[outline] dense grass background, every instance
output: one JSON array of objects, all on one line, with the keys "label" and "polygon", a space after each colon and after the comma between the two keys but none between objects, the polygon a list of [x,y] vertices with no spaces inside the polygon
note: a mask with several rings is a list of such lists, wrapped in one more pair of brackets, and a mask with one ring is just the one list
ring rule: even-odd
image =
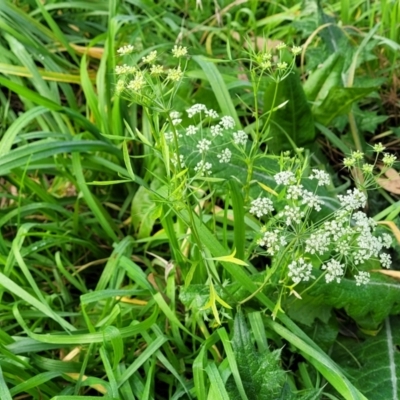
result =
[{"label": "dense grass background", "polygon": [[[350,283],[347,293],[323,294],[322,310],[309,298],[309,308],[296,305],[273,321],[269,317],[275,303],[263,292],[240,309],[234,298],[226,299],[234,308],[224,320],[220,327],[199,310],[209,293],[206,271],[195,268],[202,254],[186,244],[188,214],[175,214],[144,188],[158,189],[162,166],[152,151],[152,124],[141,106],[114,94],[118,47],[131,42],[138,50],[133,63],[154,48],[166,53],[177,41],[188,47],[192,59],[175,100],[181,111],[199,101],[234,116],[243,123],[252,123],[251,112],[244,105],[254,97],[242,72],[247,63],[238,63],[249,40],[268,47],[280,41],[304,47],[292,85],[306,94],[316,123],[311,128],[316,141],[299,135],[297,145],[305,147],[314,165],[325,165],[336,186],[327,195],[332,196],[351,185],[348,175],[341,167],[341,157],[352,150],[369,151],[368,143],[383,142],[391,153],[398,152],[400,139],[398,89],[400,36],[400,3],[396,1],[281,1],[277,2],[209,0],[163,1],[0,1],[0,354],[0,399],[127,399],[316,399],[386,399],[398,397],[399,354],[393,350],[400,343],[398,334],[400,294],[396,279],[381,277],[375,285],[358,291]],[[207,223],[194,219],[198,237],[213,257],[230,255],[235,232],[250,231],[237,187],[233,183],[218,194],[216,203],[206,201],[201,216]],[[398,224],[399,190],[393,187],[376,190],[370,197],[369,214],[376,219]],[[259,265],[248,270],[226,260],[218,270],[220,277],[245,296],[255,292]],[[354,90],[323,103],[321,94],[332,85]],[[299,119],[295,103],[290,112]],[[143,135],[141,142],[136,136],[137,129]],[[260,102],[269,102],[260,92]],[[345,100],[347,108],[337,111]]]}]

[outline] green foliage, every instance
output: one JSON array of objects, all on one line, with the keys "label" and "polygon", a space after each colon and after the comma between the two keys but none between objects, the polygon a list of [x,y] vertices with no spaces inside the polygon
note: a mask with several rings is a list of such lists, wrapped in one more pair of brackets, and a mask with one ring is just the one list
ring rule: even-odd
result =
[{"label": "green foliage", "polygon": [[[289,75],[286,79],[278,83],[274,82],[268,85],[264,95],[264,104],[265,110],[280,106],[277,110],[272,113],[271,122],[271,128],[269,134],[270,139],[268,143],[269,148],[273,153],[278,154],[282,151],[304,146],[311,143],[315,138],[315,133],[313,116],[300,82],[299,75],[294,73]],[[276,98],[273,96],[276,90]]]},{"label": "green foliage", "polygon": [[393,317],[389,317],[382,322],[381,330],[372,336],[368,336],[361,340],[355,340],[348,338],[342,341],[341,347],[335,345],[336,359],[338,359],[357,385],[369,399],[384,399],[395,398],[399,396],[400,390],[398,378],[400,366],[400,357],[398,349],[400,342],[399,332],[400,324],[398,316]]},{"label": "green foliage", "polygon": [[344,308],[349,315],[362,327],[366,329],[377,329],[387,316],[391,314],[396,314],[400,311],[399,306],[400,287],[391,279],[376,273],[372,275],[370,283],[365,287],[356,286],[355,282],[346,278],[339,284],[333,282],[327,285],[317,283],[309,292],[309,295],[315,297],[315,301],[321,305],[324,304],[333,307],[337,309]]},{"label": "green foliage", "polygon": [[[318,271],[322,261],[312,256],[317,281],[296,285],[288,279],[286,266],[273,274],[272,257],[256,245],[261,225],[272,224],[270,216],[258,218],[249,213],[251,198],[272,197],[279,212],[285,205],[286,189],[279,188],[272,176],[288,167],[306,177],[323,164],[333,180],[328,188],[319,188],[307,178],[297,182],[322,197],[327,210],[309,215],[310,225],[316,226],[338,208],[337,194],[348,188],[346,171],[337,166],[337,149],[349,155],[354,146],[366,147],[370,134],[390,145],[387,127],[395,126],[396,116],[388,101],[392,80],[398,73],[398,9],[389,2],[285,1],[272,3],[193,0],[155,2],[150,0],[53,2],[23,1],[0,1],[0,293],[0,399],[29,398],[36,400],[72,400],[102,398],[112,400],[253,399],[395,398],[398,394],[398,282],[374,272],[370,284],[359,287],[348,277],[340,283],[323,283]],[[244,129],[248,144],[241,146],[217,136],[207,157],[213,165],[213,175],[196,176],[195,166],[201,159],[196,142],[179,127],[180,154],[185,157],[186,167],[175,167],[164,134],[172,130],[169,111],[182,111],[183,127],[190,122],[185,110],[199,102],[235,120],[234,131]],[[165,75],[172,63],[188,64],[180,84],[165,84],[146,104],[139,96],[119,97],[115,66],[129,63],[151,71],[142,59],[157,49]],[[380,191],[378,218],[396,219],[399,205],[386,192]],[[277,66],[295,45],[304,44],[305,58],[291,56],[290,65]],[[191,56],[178,62],[170,53],[173,45],[187,46]],[[116,48],[132,43],[136,53],[120,57]],[[220,163],[221,150],[228,148],[233,155],[229,162]],[[320,145],[315,127],[334,148]],[[201,138],[212,139],[209,127],[204,124]],[[287,43],[289,49],[275,50],[279,41]],[[319,159],[322,150],[335,156]],[[298,257],[288,248],[285,257]],[[342,336],[350,331],[355,340]],[[298,230],[300,244],[304,232]]]},{"label": "green foliage", "polygon": [[[280,351],[276,350],[272,352],[266,351],[260,352],[255,349],[251,337],[250,332],[244,318],[243,314],[240,310],[236,315],[234,322],[232,345],[234,352],[240,375],[246,395],[250,399],[274,399],[278,397],[282,391],[285,380],[285,372],[279,367]],[[235,385],[233,377],[227,381],[227,390],[232,400],[241,399],[239,391]]]}]

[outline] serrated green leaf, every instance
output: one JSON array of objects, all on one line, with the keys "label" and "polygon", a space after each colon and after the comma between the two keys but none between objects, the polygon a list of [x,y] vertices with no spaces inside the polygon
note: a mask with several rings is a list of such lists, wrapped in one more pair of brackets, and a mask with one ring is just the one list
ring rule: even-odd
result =
[{"label": "serrated green leaf", "polygon": [[[280,394],[285,381],[285,372],[279,367],[280,357],[280,351],[268,352],[260,353],[256,351],[249,332],[243,313],[239,311],[235,317],[232,344],[241,379],[247,396],[252,400],[261,400],[276,399]],[[233,378],[227,382],[228,391],[232,399],[240,399],[238,390],[234,384]]]},{"label": "serrated green leaf", "polygon": [[270,150],[276,154],[283,150],[289,150],[293,148],[291,141],[297,146],[300,147],[313,141],[315,137],[315,131],[312,113],[297,73],[292,73],[284,80],[278,84],[275,103],[273,101],[277,83],[271,83],[267,88],[264,95],[264,113],[277,105],[287,102],[285,106],[273,112],[271,119],[271,128],[269,136],[271,139],[268,143]]},{"label": "serrated green leaf", "polygon": [[358,287],[354,279],[344,279],[339,283],[334,282],[327,284],[322,281],[317,282],[307,293],[311,296],[318,297],[321,303],[332,306],[338,309],[343,307],[348,314],[361,326],[366,329],[376,329],[388,315],[400,312],[400,285],[393,279],[377,274],[371,273],[371,279],[369,283]]}]

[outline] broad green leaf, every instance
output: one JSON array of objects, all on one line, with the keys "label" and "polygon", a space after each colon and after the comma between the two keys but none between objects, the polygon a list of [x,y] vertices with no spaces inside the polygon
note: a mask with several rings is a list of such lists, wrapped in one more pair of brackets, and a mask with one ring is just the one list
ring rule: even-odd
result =
[{"label": "broad green leaf", "polygon": [[375,400],[400,399],[400,355],[399,351],[400,341],[400,320],[398,316],[393,316],[385,320],[379,333],[375,336],[370,336],[363,340],[346,339],[342,341],[342,346],[346,347],[346,351],[337,346],[333,353],[339,352],[340,357],[335,357],[337,360],[351,376],[355,385],[363,392],[368,399]]},{"label": "broad green leaf", "polygon": [[[261,400],[276,399],[279,395],[285,382],[285,374],[280,365],[280,351],[268,352],[257,352],[255,348],[243,314],[240,310],[236,315],[234,323],[232,342],[235,357],[239,370],[240,375],[247,397],[252,400]],[[234,382],[232,376],[227,384],[228,391],[232,399],[239,399],[239,392]]]},{"label": "broad green leaf", "polygon": [[319,25],[326,25],[325,28],[320,31],[319,34],[331,52],[338,52],[344,44],[348,42],[347,38],[342,31],[337,25],[336,21],[334,17],[325,13],[321,3],[322,2],[314,0],[317,4],[318,9]]},{"label": "broad green leaf", "polygon": [[369,283],[358,287],[354,279],[344,279],[339,283],[334,282],[327,284],[322,280],[318,281],[308,292],[309,296],[318,297],[319,303],[335,307],[337,309],[344,308],[348,314],[360,324],[363,328],[372,330],[377,328],[388,315],[400,312],[400,285],[394,280],[377,273],[371,273],[371,279]]},{"label": "broad green leaf", "polygon": [[313,108],[317,108],[319,103],[326,97],[330,89],[342,85],[342,76],[344,64],[344,58],[338,53],[333,53],[323,64],[323,65],[311,73],[307,80],[303,85],[304,91],[308,100],[314,103]]},{"label": "broad green leaf", "polygon": [[137,238],[145,238],[150,236],[151,232],[156,221],[160,214],[161,209],[155,204],[154,197],[151,191],[141,185],[136,192],[134,197],[132,201],[131,212],[131,222],[137,233]]},{"label": "broad green leaf", "polygon": [[349,112],[353,103],[365,97],[377,89],[374,87],[364,88],[354,87],[350,88],[336,87],[332,87],[327,95],[320,105],[313,107],[313,111],[316,121],[324,125],[328,125],[332,120],[338,116]]},{"label": "broad green leaf", "polygon": [[[312,113],[300,81],[298,73],[291,73],[288,77],[278,84],[274,82],[270,83],[267,88],[264,95],[264,113],[280,104],[287,102],[285,106],[273,112],[270,122],[269,142],[268,143],[269,149],[276,154],[283,150],[289,150],[293,148],[292,142],[298,147],[303,146],[313,141],[315,137],[315,131]],[[276,90],[276,99],[273,104],[274,95]]]}]

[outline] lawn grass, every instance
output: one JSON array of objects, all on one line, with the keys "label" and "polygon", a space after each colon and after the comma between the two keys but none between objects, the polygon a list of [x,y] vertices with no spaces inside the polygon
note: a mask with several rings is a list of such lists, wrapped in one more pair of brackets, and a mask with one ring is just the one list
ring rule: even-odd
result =
[{"label": "lawn grass", "polygon": [[[351,169],[343,169],[342,158],[357,150],[366,154],[366,162],[374,163],[370,144],[383,143],[390,154],[398,152],[398,117],[397,87],[400,10],[396,2],[325,1],[321,9],[316,2],[203,1],[198,0],[154,2],[150,0],[45,2],[29,0],[0,2],[0,287],[0,399],[124,399],[386,399],[398,397],[398,365],[399,325],[398,245],[400,241],[398,188],[391,183],[374,184],[364,210],[379,223],[376,231],[393,236],[391,276],[384,275],[377,259],[366,263],[365,271],[371,271],[371,283],[358,287],[349,266],[342,283],[324,283],[323,260],[312,256],[314,280],[294,285],[286,266],[299,255],[294,244],[282,252],[279,264],[257,244],[262,224],[271,227],[273,217],[257,217],[249,212],[251,200],[265,195],[280,209],[287,189],[279,188],[272,176],[290,165],[306,188],[317,192],[327,208],[320,217],[308,216],[315,227],[341,206],[337,196],[355,185],[363,190],[368,177],[360,164]],[[224,165],[219,162],[224,138],[216,138],[217,149],[209,153],[216,171],[213,175],[196,176],[196,144],[187,136],[180,140],[169,111],[179,110],[184,128],[191,123],[185,110],[199,102],[234,120],[235,126],[249,136],[247,147],[231,146],[233,157],[250,156]],[[119,76],[114,72],[117,64],[143,65],[141,60],[156,49],[166,68],[182,67],[184,79],[148,89],[148,98],[117,92]],[[293,62],[293,73],[273,83],[261,74],[256,57],[282,43],[303,48],[297,59],[282,50],[279,61]],[[328,187],[318,189],[308,178],[316,167],[331,175]],[[170,54],[174,45],[187,46],[189,56],[178,60]],[[135,46],[135,53],[121,57],[116,50],[127,43]],[[395,164],[391,166],[392,180],[399,179]],[[180,153],[188,165],[172,159]],[[172,145],[164,136],[172,130]]]}]

